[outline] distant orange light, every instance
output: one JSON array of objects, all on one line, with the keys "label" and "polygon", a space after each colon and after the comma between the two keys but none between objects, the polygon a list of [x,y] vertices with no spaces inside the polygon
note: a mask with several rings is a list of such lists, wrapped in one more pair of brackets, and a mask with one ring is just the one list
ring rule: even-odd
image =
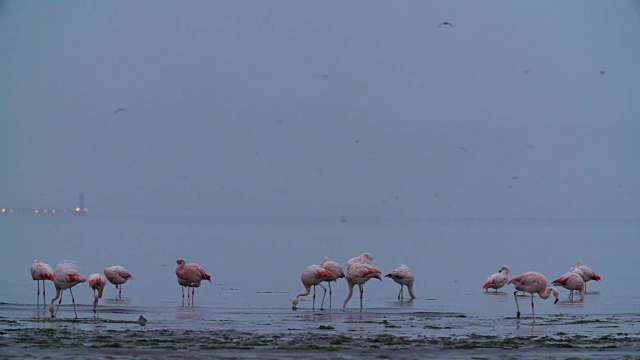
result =
[{"label": "distant orange light", "polygon": [[5,213],[6,211],[5,207],[4,209],[3,207],[1,210],[2,213]]},{"label": "distant orange light", "polygon": [[39,213],[39,209],[35,209],[34,211],[36,214]]},{"label": "distant orange light", "polygon": [[76,212],[80,212],[80,208],[78,207],[76,208],[75,209]]}]

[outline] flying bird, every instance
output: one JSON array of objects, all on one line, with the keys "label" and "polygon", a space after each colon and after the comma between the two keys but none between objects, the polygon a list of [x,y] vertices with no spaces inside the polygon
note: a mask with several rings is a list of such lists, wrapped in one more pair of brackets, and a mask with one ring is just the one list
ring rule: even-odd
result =
[{"label": "flying bird", "polygon": [[121,298],[121,286],[130,279],[133,278],[131,274],[128,270],[123,267],[119,265],[115,265],[107,268],[104,271],[104,273],[109,282],[115,285],[117,290],[119,290],[118,297]]},{"label": "flying bird", "polygon": [[[315,302],[316,292],[315,290],[318,285],[324,289],[324,293],[322,303],[324,302],[324,298],[326,294],[326,289],[321,283],[326,281],[330,281],[336,276],[329,270],[324,268],[319,265],[312,265],[303,270],[301,276],[301,280],[306,290],[297,294],[292,301],[292,309],[296,310],[299,301],[299,297],[309,295],[312,285],[314,290],[312,304],[312,310],[315,310]],[[322,304],[320,310],[323,310]]]},{"label": "flying bird", "polygon": [[[340,264],[334,261],[328,259],[328,257],[324,257],[323,261],[320,264],[320,266],[332,272],[334,277],[326,282],[328,282],[330,297],[330,309],[332,306],[332,296],[331,281],[337,281],[337,279],[345,277],[345,274]],[[323,302],[321,303],[321,310],[323,306]],[[324,296],[323,299],[324,301]]]},{"label": "flying bird", "polygon": [[127,112],[127,109],[122,107],[119,108],[115,110],[114,109],[114,114],[117,114],[119,112]]},{"label": "flying bird", "polygon": [[[104,288],[106,285],[107,280],[105,276],[99,273],[94,273],[89,276],[89,287],[93,289],[94,294],[93,311],[95,317],[97,314],[97,308],[99,300],[102,297]],[[97,294],[96,292],[97,289]]]},{"label": "flying bird", "polygon": [[463,151],[468,152],[468,149],[466,147],[459,145],[455,145],[458,149]]},{"label": "flying bird", "polygon": [[566,273],[557,279],[552,281],[552,285],[561,286],[570,291],[569,300],[573,302],[573,294],[574,290],[578,291],[581,297],[581,301],[585,299],[585,282],[579,273],[570,271]]},{"label": "flying bird", "polygon": [[384,277],[390,278],[400,285],[400,291],[398,295],[398,300],[403,301],[403,287],[406,286],[410,296],[412,300],[416,298],[413,291],[413,286],[415,277],[414,274],[408,266],[402,264]]},{"label": "flying bird", "polygon": [[515,291],[514,296],[517,308],[517,318],[520,318],[520,312],[516,294],[519,291],[529,292],[531,295],[531,304],[533,321],[535,324],[534,298],[533,294],[537,294],[542,299],[548,299],[552,292],[555,298],[554,304],[558,302],[558,291],[552,287],[547,288],[547,279],[543,274],[536,272],[527,272],[516,277],[510,280],[507,284],[514,284]]},{"label": "flying bird", "polygon": [[[53,280],[56,290],[56,297],[51,301],[50,308],[51,317],[55,317],[62,301],[62,292],[68,288],[71,293],[75,316],[77,319],[77,313],[75,305],[75,300],[71,288],[78,284],[86,281],[87,280],[78,273],[79,268],[75,263],[69,260],[64,260],[57,265]],[[54,313],[54,302],[59,298],[58,306],[56,308]]]},{"label": "flying bird", "polygon": [[600,74],[604,75],[605,73],[606,75],[606,70],[600,70]]},{"label": "flying bird", "polygon": [[505,265],[503,265],[498,272],[493,274],[489,276],[483,287],[487,293],[489,288],[495,289],[495,292],[502,287],[507,284],[508,280],[509,268]]},{"label": "flying bird", "polygon": [[360,292],[360,312],[362,312],[363,304],[363,286],[369,279],[376,278],[382,281],[381,276],[382,272],[366,262],[355,262],[348,268],[346,276],[349,288],[349,293],[343,304],[343,309],[346,309],[348,302],[352,296],[354,285],[358,285]]},{"label": "flying bird", "polygon": [[[192,285],[185,285],[192,288],[192,296],[191,301],[194,302],[195,288],[199,287],[201,280],[208,280],[211,284],[211,275],[206,272],[205,269],[196,263],[192,263],[186,264],[185,259],[179,257],[176,261],[178,265],[176,268],[175,272],[178,278],[179,278],[185,281],[183,283],[188,283]],[[182,283],[180,285],[183,286]]]},{"label": "flying bird", "polygon": [[448,26],[454,28],[454,25],[451,23],[447,21],[441,23],[436,27],[440,28],[438,27],[444,26]]},{"label": "flying bird", "polygon": [[51,266],[36,259],[31,266],[30,270],[33,281],[34,279],[37,283],[38,288],[37,299],[37,306],[39,309],[40,282],[41,279],[43,286],[42,294],[43,296],[43,309],[46,305],[45,285],[44,282],[46,280],[54,281],[54,274],[53,270]]}]

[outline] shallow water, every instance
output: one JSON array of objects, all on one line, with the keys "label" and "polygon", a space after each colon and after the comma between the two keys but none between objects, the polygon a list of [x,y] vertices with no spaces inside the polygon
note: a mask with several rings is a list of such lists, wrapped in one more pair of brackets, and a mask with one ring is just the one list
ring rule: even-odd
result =
[{"label": "shallow water", "polygon": [[[566,334],[593,337],[616,335],[640,337],[640,287],[633,286],[640,264],[637,260],[640,221],[636,219],[585,220],[431,219],[352,219],[341,223],[339,219],[118,217],[28,216],[0,217],[0,236],[10,243],[0,255],[0,270],[4,275],[0,281],[0,329],[16,327],[91,330],[136,330],[138,315],[144,315],[149,321],[148,330],[172,329],[185,330],[233,330],[267,334],[330,330],[351,335],[393,334],[412,338],[450,336],[555,336]],[[358,294],[350,300],[347,311],[340,309],[347,293],[346,281],[340,280],[333,284],[332,308],[319,311],[322,290],[317,288],[316,311],[311,311],[312,296],[302,298],[297,311],[291,311],[291,298],[303,288],[299,280],[301,270],[327,256],[346,266],[346,260],[365,251],[374,255],[374,265],[386,273],[402,263],[411,267],[416,275],[416,300],[399,302],[396,298],[400,286],[387,279],[369,281],[365,286],[363,312],[358,312]],[[114,286],[108,285],[95,319],[91,307],[93,292],[85,283],[73,288],[79,320],[75,321],[69,293],[65,291],[57,319],[50,319],[48,310],[36,309],[36,285],[30,278],[28,267],[37,258],[54,266],[58,261],[68,258],[78,262],[85,277],[110,265],[121,264],[135,276],[123,286],[122,299],[118,299]],[[535,297],[536,325],[532,326],[530,296],[518,297],[523,319],[517,321],[512,287],[504,287],[498,294],[484,292],[481,288],[487,277],[505,264],[511,268],[510,276],[533,270],[544,273],[551,280],[567,271],[579,258],[603,277],[602,282],[589,282],[585,301],[568,302],[568,291],[560,288],[560,303]],[[195,307],[187,306],[175,278],[175,260],[178,256],[206,267],[213,277],[213,284],[205,283],[195,293]],[[47,302],[55,295],[53,285],[47,282]]]}]

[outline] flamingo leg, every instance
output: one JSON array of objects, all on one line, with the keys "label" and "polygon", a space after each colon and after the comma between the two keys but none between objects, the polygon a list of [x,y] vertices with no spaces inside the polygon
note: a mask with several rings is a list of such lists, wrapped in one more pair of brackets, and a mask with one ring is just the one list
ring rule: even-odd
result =
[{"label": "flamingo leg", "polygon": [[119,290],[119,298],[121,298],[121,285],[117,285],[117,286]]},{"label": "flamingo leg", "polygon": [[318,285],[322,287],[324,291],[322,300],[320,310],[324,310],[323,306],[327,290],[326,289],[322,284],[320,284]]},{"label": "flamingo leg", "polygon": [[55,311],[55,313],[56,314],[52,314],[52,317],[56,317],[54,316],[57,315],[58,310],[60,305],[62,301],[62,296],[63,290],[60,291],[59,301]]},{"label": "flamingo leg", "polygon": [[535,318],[534,301],[534,296],[532,292],[531,297],[531,304],[533,320],[533,323],[535,323]]},{"label": "flamingo leg", "polygon": [[43,287],[42,293],[43,295],[43,308],[45,308],[46,304],[46,298],[45,289],[46,289],[45,285],[45,281],[43,280],[42,279]]},{"label": "flamingo leg", "polygon": [[76,319],[78,318],[77,315],[77,313],[75,305],[75,300],[73,295],[72,290],[73,289],[69,288],[72,298],[73,308],[74,306],[74,311]]},{"label": "flamingo leg", "polygon": [[332,308],[332,291],[330,282],[327,284],[329,284],[329,288],[330,300],[330,308]]},{"label": "flamingo leg", "polygon": [[361,284],[359,284],[360,296],[360,312],[362,312],[363,306],[363,285]]},{"label": "flamingo leg", "polygon": [[517,316],[518,322],[520,317],[521,314],[519,308],[518,300],[517,299],[517,295],[518,291],[515,291],[514,294],[514,298],[517,308]]},{"label": "flamingo leg", "polygon": [[315,305],[316,291],[316,287],[314,284],[313,289],[313,296],[312,307],[312,311],[315,310]]},{"label": "flamingo leg", "polygon": [[191,305],[192,307],[194,306],[195,294],[195,287],[196,286],[192,287]]},{"label": "flamingo leg", "polygon": [[403,299],[403,286],[401,283],[400,288],[400,292],[398,294],[398,300],[402,301]]},{"label": "flamingo leg", "polygon": [[36,280],[38,289],[37,296],[37,308],[39,308],[39,303],[40,287],[39,288],[40,281],[38,280]]},{"label": "flamingo leg", "polygon": [[96,289],[93,289],[94,294],[94,298],[93,307],[94,317],[96,317],[97,313],[97,309],[98,299],[96,295]]}]

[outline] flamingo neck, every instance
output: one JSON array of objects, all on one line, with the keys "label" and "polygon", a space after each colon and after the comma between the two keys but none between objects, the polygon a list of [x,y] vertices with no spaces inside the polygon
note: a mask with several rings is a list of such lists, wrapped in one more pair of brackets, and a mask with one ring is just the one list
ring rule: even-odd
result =
[{"label": "flamingo neck", "polygon": [[308,296],[311,290],[311,285],[305,284],[305,291],[298,293],[294,299],[294,302],[297,303],[298,298],[302,296]]},{"label": "flamingo neck", "polygon": [[352,297],[354,284],[352,281],[348,280],[347,279],[348,283],[349,291],[348,295],[343,304],[343,309],[346,309],[347,304],[351,297]]},{"label": "flamingo neck", "polygon": [[549,298],[552,293],[553,293],[556,299],[558,298],[558,293],[556,289],[552,287],[550,287],[545,290],[541,292],[538,293],[538,294],[541,299],[545,299]]},{"label": "flamingo neck", "polygon": [[416,297],[413,291],[413,283],[409,284],[411,285],[407,285],[407,288],[411,298],[413,299],[417,298]]}]

